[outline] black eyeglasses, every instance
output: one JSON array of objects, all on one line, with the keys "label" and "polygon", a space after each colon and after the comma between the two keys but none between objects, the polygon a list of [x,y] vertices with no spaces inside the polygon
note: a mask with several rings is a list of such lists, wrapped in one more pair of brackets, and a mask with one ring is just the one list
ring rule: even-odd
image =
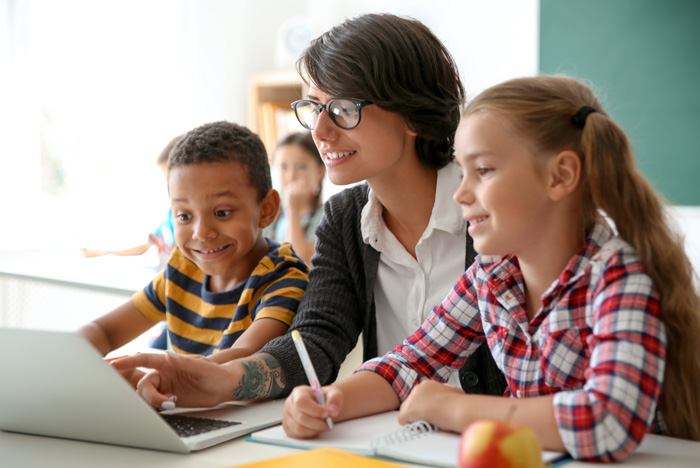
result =
[{"label": "black eyeglasses", "polygon": [[339,127],[345,129],[353,129],[360,123],[361,117],[361,109],[366,106],[373,104],[373,102],[347,98],[335,98],[330,100],[324,105],[322,105],[310,100],[297,100],[290,104],[295,113],[297,119],[302,126],[309,130],[314,130],[318,122],[322,110],[325,109],[333,122]]}]

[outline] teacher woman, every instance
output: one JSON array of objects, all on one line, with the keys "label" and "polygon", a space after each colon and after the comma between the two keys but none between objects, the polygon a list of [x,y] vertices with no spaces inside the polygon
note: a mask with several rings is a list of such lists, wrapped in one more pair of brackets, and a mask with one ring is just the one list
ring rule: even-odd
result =
[{"label": "teacher woman", "polygon": [[[434,306],[439,305],[455,281],[476,257],[460,209],[451,199],[460,182],[460,172],[453,161],[453,144],[464,93],[455,63],[446,48],[427,27],[418,21],[385,14],[369,14],[345,21],[311,42],[298,61],[299,72],[309,85],[308,97],[292,104],[299,122],[311,131],[332,182],[339,185],[362,182],[330,198],[324,207],[324,216],[316,231],[317,240],[309,284],[290,330],[299,330],[322,385],[334,382],[343,361],[362,335],[365,361],[389,351],[417,330]],[[287,396],[294,387],[308,382],[289,332],[267,344],[259,353],[244,359],[228,360],[226,350],[208,358],[142,354],[118,360],[114,364],[119,370],[141,365],[155,369],[139,382],[137,390],[155,408],[176,395],[178,405],[196,407],[239,399],[272,399]],[[460,372],[458,383],[466,392],[502,395],[506,384],[484,345]]]}]

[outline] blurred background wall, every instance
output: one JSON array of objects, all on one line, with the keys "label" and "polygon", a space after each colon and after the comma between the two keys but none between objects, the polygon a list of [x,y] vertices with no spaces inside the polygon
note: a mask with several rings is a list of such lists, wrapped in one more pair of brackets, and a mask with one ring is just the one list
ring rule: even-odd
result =
[{"label": "blurred background wall", "polygon": [[[259,128],[251,113],[258,105],[250,83],[273,76],[295,81],[294,61],[308,41],[344,19],[368,12],[388,12],[416,18],[428,25],[453,53],[470,96],[505,79],[542,72],[566,72],[590,80],[631,136],[646,175],[683,213],[684,227],[691,230],[691,240],[700,243],[700,182],[700,160],[697,141],[700,71],[700,2],[689,0],[591,0],[584,2],[561,0],[447,0],[428,2],[421,0],[254,0],[61,0],[0,0],[0,199],[3,215],[0,233],[0,250],[46,247],[73,248],[95,243],[134,245],[163,217],[168,205],[165,183],[154,162],[159,152],[172,137],[206,122],[225,119]],[[326,196],[341,188],[330,186]]]},{"label": "blurred background wall", "polygon": [[346,18],[370,11],[394,13],[418,18],[432,28],[454,54],[470,94],[513,76],[537,72],[538,2],[534,0],[463,1],[447,0],[438,2],[375,0],[370,1],[266,0],[249,1],[203,0],[0,0],[0,197],[5,215],[0,234],[0,248],[73,247],[93,243],[135,245],[167,211],[167,191],[154,159],[171,138],[203,123],[223,119],[247,124],[250,77],[279,72],[293,75],[295,57],[310,39]]}]

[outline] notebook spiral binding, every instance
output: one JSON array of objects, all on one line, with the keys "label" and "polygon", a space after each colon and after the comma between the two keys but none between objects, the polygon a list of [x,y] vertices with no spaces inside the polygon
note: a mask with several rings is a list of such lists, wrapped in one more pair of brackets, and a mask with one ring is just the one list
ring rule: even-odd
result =
[{"label": "notebook spiral binding", "polygon": [[434,432],[438,431],[437,427],[421,420],[401,427],[400,429],[376,436],[372,439],[371,444],[373,449],[382,446],[396,444],[412,440]]}]

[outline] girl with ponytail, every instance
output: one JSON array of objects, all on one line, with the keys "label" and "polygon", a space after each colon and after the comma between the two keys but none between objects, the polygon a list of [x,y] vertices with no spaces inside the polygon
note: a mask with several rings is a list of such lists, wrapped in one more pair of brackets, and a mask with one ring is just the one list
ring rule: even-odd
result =
[{"label": "girl with ponytail", "polygon": [[[581,82],[561,75],[514,79],[486,90],[466,105],[455,139],[456,159],[464,177],[453,198],[461,207],[479,256],[444,300],[411,338],[383,357],[368,361],[351,377],[324,389],[327,406],[322,408],[304,388],[296,389],[287,400],[283,424],[290,436],[311,437],[327,429],[323,418],[348,419],[400,407],[399,423],[423,419],[445,430],[460,432],[477,419],[503,419],[514,405],[512,420],[533,427],[547,450],[567,450],[576,459],[603,461],[622,460],[632,453],[649,431],[700,441],[700,301],[695,288],[693,272],[679,235],[669,227],[662,200],[636,168],[629,142],[620,127],[607,115],[593,92]],[[506,398],[464,394],[443,383],[484,340],[507,380]]]}]

